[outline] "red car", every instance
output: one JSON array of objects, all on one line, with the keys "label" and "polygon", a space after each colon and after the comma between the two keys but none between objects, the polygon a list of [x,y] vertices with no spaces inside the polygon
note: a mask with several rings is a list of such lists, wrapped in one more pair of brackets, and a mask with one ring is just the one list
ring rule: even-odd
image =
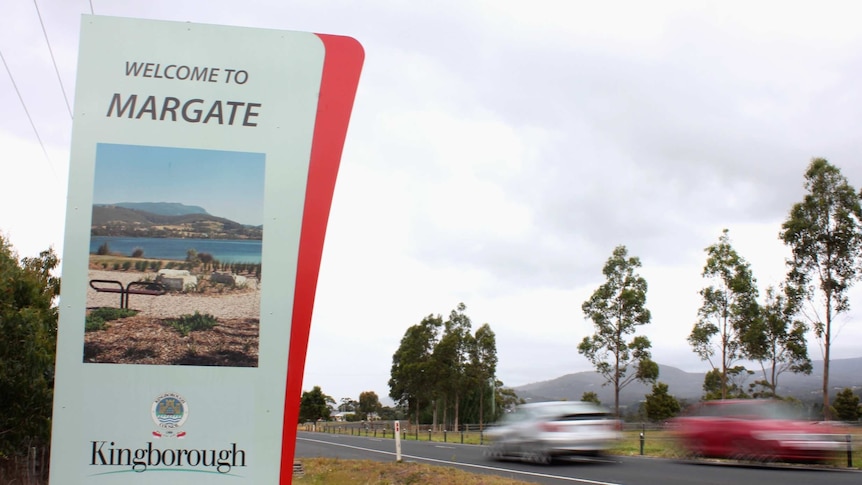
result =
[{"label": "red car", "polygon": [[761,461],[821,462],[836,456],[836,452],[846,448],[845,435],[833,426],[803,420],[786,402],[775,400],[724,400],[703,402],[693,406],[682,416],[671,420],[670,426],[686,451],[693,456]]}]

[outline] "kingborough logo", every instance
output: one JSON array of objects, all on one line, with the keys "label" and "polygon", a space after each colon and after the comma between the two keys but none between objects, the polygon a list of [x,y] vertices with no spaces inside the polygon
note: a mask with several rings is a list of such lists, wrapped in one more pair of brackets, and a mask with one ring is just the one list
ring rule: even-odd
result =
[{"label": "kingborough logo", "polygon": [[187,421],[189,410],[188,404],[182,396],[176,393],[165,393],[156,397],[152,403],[151,414],[154,423],[160,428],[152,432],[153,437],[158,438],[184,438],[187,432],[178,429]]}]

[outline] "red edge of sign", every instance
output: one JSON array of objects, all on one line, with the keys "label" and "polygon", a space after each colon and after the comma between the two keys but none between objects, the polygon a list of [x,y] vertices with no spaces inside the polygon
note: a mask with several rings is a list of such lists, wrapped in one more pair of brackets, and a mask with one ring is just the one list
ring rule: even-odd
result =
[{"label": "red edge of sign", "polygon": [[303,377],[317,282],[325,235],[338,169],[364,58],[364,50],[358,42],[350,37],[316,34],[324,43],[325,55],[310,160],[299,247],[285,396],[280,485],[286,485],[292,482],[294,455]]}]

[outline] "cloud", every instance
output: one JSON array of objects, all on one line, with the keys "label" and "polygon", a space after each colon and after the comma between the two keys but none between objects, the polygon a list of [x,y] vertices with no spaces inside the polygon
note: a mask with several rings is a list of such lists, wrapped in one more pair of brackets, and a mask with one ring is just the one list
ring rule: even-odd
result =
[{"label": "cloud", "polygon": [[[575,346],[591,329],[579,306],[602,281],[601,267],[619,243],[642,260],[654,322],[646,328],[659,361],[689,370],[704,370],[684,341],[696,318],[705,247],[715,242],[725,227],[763,287],[781,280],[786,250],[776,236],[792,204],[802,199],[803,172],[812,157],[828,157],[858,189],[862,184],[859,133],[862,129],[858,11],[855,2],[830,2],[816,5],[761,2],[743,7],[720,2],[663,1],[619,4],[493,0],[429,3],[377,1],[278,2],[251,0],[238,9],[231,3],[156,0],[132,5],[94,2],[97,14],[322,32],[355,36],[367,54],[334,197],[320,277],[305,380],[337,398],[372,390],[385,397],[391,359],[405,330],[429,313],[446,314],[462,301],[474,322],[488,322],[497,335],[502,381],[518,385],[589,368]],[[20,3],[0,23],[0,45],[49,154],[46,162],[9,79],[0,79],[0,105],[10,107],[0,121],[0,143],[16,163],[0,177],[2,207],[26,207],[25,211],[8,211],[1,228],[20,251],[34,254],[51,244],[61,247],[70,125],[62,94],[33,7]],[[40,6],[65,88],[72,95],[81,4],[54,2]],[[836,356],[857,356],[859,288],[855,288],[834,349]]]}]

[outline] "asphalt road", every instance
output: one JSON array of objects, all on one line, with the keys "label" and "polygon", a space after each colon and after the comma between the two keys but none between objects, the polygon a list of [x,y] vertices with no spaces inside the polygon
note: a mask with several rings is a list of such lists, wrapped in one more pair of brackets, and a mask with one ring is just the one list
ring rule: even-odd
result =
[{"label": "asphalt road", "polygon": [[[698,484],[721,485],[764,485],[768,484],[799,485],[830,484],[828,485],[862,484],[862,472],[851,470],[806,468],[801,467],[758,466],[693,462],[642,457],[628,457],[608,456],[597,459],[570,461],[544,466],[511,461],[493,461],[484,457],[484,446],[404,440],[402,444],[402,460],[454,467],[476,473],[492,474],[540,484],[639,485],[687,485]],[[396,461],[395,441],[391,439],[317,433],[298,432],[295,460],[310,457],[336,457],[342,459],[364,459],[382,461]]]}]

